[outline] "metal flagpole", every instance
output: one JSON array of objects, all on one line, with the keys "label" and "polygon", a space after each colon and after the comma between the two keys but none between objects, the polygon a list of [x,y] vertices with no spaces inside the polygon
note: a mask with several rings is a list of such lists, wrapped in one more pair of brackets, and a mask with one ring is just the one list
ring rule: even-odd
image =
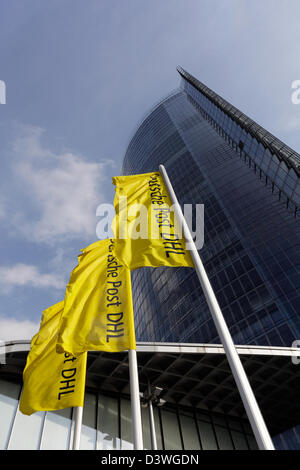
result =
[{"label": "metal flagpole", "polygon": [[274,446],[257,403],[240,359],[235,347],[226,323],[211,285],[194,242],[188,226],[181,209],[165,168],[162,164],[159,168],[166,185],[178,220],[182,225],[184,236],[190,247],[190,251],[195,267],[196,272],[203,290],[212,317],[222,343],[233,375],[236,383],[259,448],[260,450],[274,450]]},{"label": "metal flagpole", "polygon": [[80,446],[81,427],[82,423],[83,407],[75,407],[75,422],[73,438],[73,450],[79,450]]},{"label": "metal flagpole", "polygon": [[153,407],[151,398],[150,398],[148,403],[149,411],[150,433],[151,437],[151,444],[152,450],[157,450],[157,445],[156,434],[154,418]]},{"label": "metal flagpole", "polygon": [[143,450],[143,438],[142,431],[141,410],[140,406],[139,385],[138,373],[137,360],[136,350],[129,349],[128,352],[129,363],[130,381],[131,406],[132,414],[133,437],[134,441],[134,450]]}]

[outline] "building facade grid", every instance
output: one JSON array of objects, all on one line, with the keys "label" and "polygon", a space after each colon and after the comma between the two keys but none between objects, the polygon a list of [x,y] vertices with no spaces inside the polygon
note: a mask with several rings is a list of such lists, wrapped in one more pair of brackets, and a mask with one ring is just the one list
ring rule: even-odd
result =
[{"label": "building facade grid", "polygon": [[[160,163],[164,163],[181,205],[192,203],[205,204],[205,242],[200,254],[235,342],[240,344],[289,345],[300,336],[299,310],[300,306],[299,246],[300,238],[299,215],[299,178],[297,172],[299,158],[298,154],[282,156],[288,148],[274,137],[271,147],[281,149],[280,160],[265,144],[271,135],[251,121],[247,131],[228,116],[229,103],[221,109],[189,82],[183,74],[182,83],[178,91],[165,99],[146,117],[131,140],[123,162],[123,174],[130,174],[156,171]],[[194,272],[188,269],[142,268],[132,274],[137,340],[154,341],[220,342]],[[263,143],[255,140],[261,134]]]}]

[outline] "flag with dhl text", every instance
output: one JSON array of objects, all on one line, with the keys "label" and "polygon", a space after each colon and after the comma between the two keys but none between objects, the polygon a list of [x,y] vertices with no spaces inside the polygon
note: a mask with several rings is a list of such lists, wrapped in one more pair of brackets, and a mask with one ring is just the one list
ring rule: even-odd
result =
[{"label": "flag with dhl text", "polygon": [[73,357],[68,354],[58,354],[56,351],[56,345],[59,321],[64,307],[64,300],[43,311],[39,332],[31,339],[31,348],[28,354],[25,368],[23,372],[23,388],[20,401],[20,410],[23,414],[28,415],[38,411],[46,411],[57,410],[66,408],[83,406],[86,372],[86,354],[79,357]]},{"label": "flag with dhl text", "polygon": [[56,349],[58,353],[64,352],[76,356],[90,350],[96,350],[110,352],[117,352],[136,348],[130,271],[119,263],[113,254],[114,240],[107,239],[98,241],[82,250],[82,254],[78,258],[78,264],[72,272],[66,289],[64,310],[61,318]]},{"label": "flag with dhl text", "polygon": [[186,247],[186,242],[182,233],[182,229],[176,217],[169,194],[160,172],[152,172],[143,174],[112,177],[116,192],[114,201],[115,215],[112,224],[112,229],[116,242],[114,248],[115,256],[123,265],[132,270],[145,266],[156,267],[162,266],[179,267],[195,267],[190,254]]}]

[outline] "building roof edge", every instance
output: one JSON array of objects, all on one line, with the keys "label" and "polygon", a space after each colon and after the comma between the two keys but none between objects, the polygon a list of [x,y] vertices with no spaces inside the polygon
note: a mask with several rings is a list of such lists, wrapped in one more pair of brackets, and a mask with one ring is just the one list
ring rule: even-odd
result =
[{"label": "building roof edge", "polygon": [[177,70],[180,76],[189,83],[196,89],[201,92],[204,96],[247,132],[251,134],[260,143],[265,147],[269,149],[271,153],[276,155],[280,161],[284,161],[288,167],[294,169],[298,176],[300,176],[300,155],[253,120],[212,90],[205,85],[185,70],[180,66],[177,66]]}]

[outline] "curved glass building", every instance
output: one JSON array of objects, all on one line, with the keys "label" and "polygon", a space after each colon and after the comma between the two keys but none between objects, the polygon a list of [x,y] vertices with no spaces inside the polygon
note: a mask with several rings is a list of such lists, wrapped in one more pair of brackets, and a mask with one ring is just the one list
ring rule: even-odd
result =
[{"label": "curved glass building", "polygon": [[[181,87],[156,105],[139,126],[128,147],[123,164],[123,175],[157,171],[160,163],[164,164],[181,204],[205,204],[205,238],[200,254],[235,343],[246,373],[276,449],[300,449],[300,357],[294,340],[300,340],[299,212],[300,194],[300,156],[230,104],[180,68]],[[142,268],[132,272],[140,396],[141,394],[144,449],[155,449],[153,437],[157,440],[157,450],[194,450],[257,449],[256,443],[226,357],[213,323],[198,280],[192,268]],[[80,449],[103,450],[133,450],[128,354],[90,351],[88,355],[85,397],[80,445]],[[73,409],[22,415],[18,407],[22,384],[22,375],[31,341],[13,341],[0,344],[0,449],[72,449],[75,423]],[[153,405],[154,420],[149,416]]]},{"label": "curved glass building", "polygon": [[[123,163],[122,174],[133,174],[157,171],[160,163],[164,164],[181,205],[199,203],[205,206],[204,244],[200,254],[235,343],[277,346],[289,346],[300,337],[300,274],[300,226],[299,222],[300,186],[300,155],[182,69],[177,68],[182,80],[180,87],[155,106],[139,126],[130,142]],[[143,268],[132,272],[133,291],[137,340],[152,341],[216,343],[220,342],[195,272],[185,268]]]}]

